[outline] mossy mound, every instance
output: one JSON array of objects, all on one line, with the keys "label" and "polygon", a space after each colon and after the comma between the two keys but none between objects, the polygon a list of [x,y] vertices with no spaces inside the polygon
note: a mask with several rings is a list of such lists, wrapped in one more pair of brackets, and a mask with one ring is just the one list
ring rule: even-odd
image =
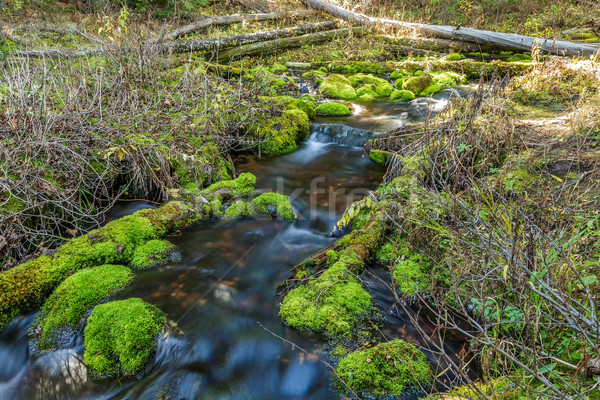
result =
[{"label": "mossy mound", "polygon": [[166,321],[164,314],[156,307],[138,298],[133,298],[125,300],[112,302],[96,306],[89,318],[84,334],[85,351],[84,356],[86,366],[93,375],[101,378],[119,375],[130,375],[138,373],[144,368],[155,348],[157,338]]},{"label": "mossy mound", "polygon": [[290,96],[279,96],[275,97],[266,98],[266,101],[271,104],[282,105],[286,109],[298,109],[306,113],[309,119],[313,120],[315,116],[315,105],[314,100],[309,96],[304,96],[300,98],[294,98]]},{"label": "mossy mound", "polygon": [[465,57],[463,54],[459,53],[451,53],[441,58],[443,59],[440,60],[447,61],[458,61],[464,59]]},{"label": "mossy mound", "polygon": [[387,151],[375,150],[371,150],[369,154],[369,158],[376,163],[380,165],[385,165],[386,162],[389,157],[390,153],[386,152]]},{"label": "mossy mound", "polygon": [[288,197],[277,193],[264,193],[257,197],[251,201],[238,201],[230,205],[225,212],[225,217],[228,219],[247,218],[261,216],[273,216],[292,221],[296,219],[296,214]]},{"label": "mossy mound", "polygon": [[251,201],[256,207],[257,213],[261,215],[270,215],[279,217],[288,220],[296,220],[296,214],[292,205],[288,197],[284,195],[276,193],[264,193]]},{"label": "mossy mound", "polygon": [[528,61],[526,62],[532,61],[532,59],[531,55],[527,54],[515,54],[515,55],[507,59],[508,62],[521,62]]},{"label": "mossy mound", "polygon": [[166,262],[170,253],[174,248],[173,244],[167,241],[163,240],[154,239],[136,248],[134,252],[133,257],[130,264],[133,268],[142,269],[161,264]]},{"label": "mossy mound", "polygon": [[373,348],[355,351],[341,360],[336,370],[338,378],[345,383],[347,390],[359,394],[376,397],[399,396],[408,388],[423,385],[428,385],[432,379],[432,374],[430,366],[425,355],[413,345],[401,339],[397,339],[385,343],[381,343]]},{"label": "mossy mound", "polygon": [[[353,87],[357,88],[356,96],[361,96],[360,90],[362,89],[362,94],[368,94],[373,97],[379,98],[388,97],[393,91],[393,86],[386,80],[382,78],[376,77],[372,75],[359,73],[348,78]],[[368,92],[365,92],[365,89],[368,89]]]},{"label": "mossy mound", "polygon": [[395,101],[401,102],[405,102],[410,101],[415,99],[415,94],[412,92],[408,90],[395,90],[390,96],[390,100]]},{"label": "mossy mound", "polygon": [[[180,186],[189,190],[195,187],[204,187],[216,181],[231,179],[231,164],[222,157],[223,150],[218,147],[215,143],[198,138],[190,138],[189,142],[193,147],[189,148],[190,155],[182,156],[172,157],[170,162],[172,172],[177,176]],[[168,147],[164,151],[169,152]]]},{"label": "mossy mound", "polygon": [[311,79],[317,77],[324,77],[328,75],[327,72],[325,72],[321,70],[312,70],[302,74],[302,78],[306,80]]},{"label": "mossy mound", "polygon": [[595,43],[600,42],[600,38],[592,28],[577,28],[573,29],[563,32],[558,38],[562,40],[574,41],[578,41],[586,43]]},{"label": "mossy mound", "polygon": [[81,320],[87,311],[120,288],[132,281],[134,277],[131,271],[127,267],[116,265],[105,265],[80,271],[69,277],[61,283],[44,304],[41,310],[40,322],[41,332],[38,348],[45,350],[53,349],[59,346],[60,335],[65,328],[76,330]]},{"label": "mossy mound", "polygon": [[309,135],[309,117],[305,112],[296,107],[292,107],[282,111],[281,115],[277,117],[271,118],[255,132],[254,136],[262,141],[257,147],[259,152],[264,155],[273,156],[285,154],[289,153],[295,150],[299,141],[306,139]]},{"label": "mossy mound", "polygon": [[443,72],[441,73],[437,73],[433,75],[433,82],[441,88],[439,89],[444,89],[452,87],[457,85],[464,84],[468,81],[465,76],[454,72]]},{"label": "mossy mound", "polygon": [[255,192],[256,177],[250,173],[246,172],[239,175],[236,179],[218,182],[201,191],[201,194],[215,196],[219,195],[225,197],[246,196]]},{"label": "mossy mound", "polygon": [[397,80],[403,78],[408,75],[409,75],[407,71],[398,69],[390,73],[390,79],[395,80]]},{"label": "mossy mound", "polygon": [[340,103],[330,102],[321,104],[317,107],[315,111],[317,115],[326,116],[346,116],[351,115],[351,111],[348,107]]},{"label": "mossy mound", "polygon": [[436,84],[433,84],[429,86],[419,94],[423,97],[429,96],[436,93],[440,92],[441,90],[440,86]]},{"label": "mossy mound", "polygon": [[324,95],[328,97],[336,99],[353,100],[357,97],[356,92],[350,81],[346,77],[337,74],[333,74],[326,77],[322,82],[319,88],[319,92]]},{"label": "mossy mound", "polygon": [[291,291],[284,299],[279,314],[286,323],[295,328],[315,332],[322,331],[332,335],[348,335],[361,315],[365,315],[371,310],[372,300],[369,294],[355,277],[344,265],[344,260],[340,260],[324,272],[319,278],[312,281]]},{"label": "mossy mound", "polygon": [[429,74],[423,74],[425,75],[415,76],[411,77],[404,80],[402,85],[402,89],[410,91],[414,94],[418,96],[433,83],[433,77]]}]

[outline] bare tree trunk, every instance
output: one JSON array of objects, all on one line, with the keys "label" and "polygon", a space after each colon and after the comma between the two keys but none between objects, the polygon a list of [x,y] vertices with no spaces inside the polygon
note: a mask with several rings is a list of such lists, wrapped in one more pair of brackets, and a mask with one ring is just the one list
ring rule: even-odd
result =
[{"label": "bare tree trunk", "polygon": [[594,46],[579,44],[571,42],[540,38],[514,34],[493,32],[467,28],[421,24],[385,19],[374,18],[352,12],[332,4],[324,0],[301,0],[301,2],[315,9],[324,11],[332,15],[358,25],[376,26],[381,25],[397,28],[406,28],[413,29],[421,33],[445,39],[464,41],[493,47],[502,50],[509,50],[530,51],[536,47],[546,53],[564,56],[589,56],[594,55],[598,52],[598,48]]},{"label": "bare tree trunk", "polygon": [[348,28],[315,33],[269,41],[265,41],[245,46],[237,47],[223,51],[217,54],[219,60],[262,53],[268,53],[287,48],[297,47],[324,42],[335,38],[348,36],[352,34],[357,35],[364,31],[365,28],[355,27],[353,28]]},{"label": "bare tree trunk", "polygon": [[[217,52],[224,49],[241,46],[258,42],[270,41],[277,39],[303,35],[311,33],[335,29],[339,22],[337,19],[323,22],[259,33],[204,40],[188,41],[171,41],[171,42],[148,44],[148,46],[155,46],[158,51],[175,53],[198,52]],[[105,49],[94,49],[74,51],[70,50],[54,49],[49,49],[45,50],[32,50],[15,52],[14,56],[19,57],[44,58],[70,58],[99,55],[104,54],[109,54],[111,50]],[[120,51],[128,52],[134,50],[129,48]]]},{"label": "bare tree trunk", "polygon": [[301,10],[287,13],[283,12],[277,12],[258,14],[242,14],[226,16],[209,17],[184,26],[176,29],[165,36],[165,40],[174,40],[188,33],[201,30],[216,25],[221,25],[238,23],[243,22],[253,22],[282,19],[306,18],[317,14],[317,10]]},{"label": "bare tree trunk", "polygon": [[227,48],[235,47],[258,42],[261,42],[311,33],[330,30],[335,28],[339,22],[338,20],[332,20],[323,22],[304,25],[292,28],[286,28],[273,31],[244,35],[240,35],[215,39],[164,43],[165,48],[175,53],[179,53],[205,51],[210,51],[215,52]]}]

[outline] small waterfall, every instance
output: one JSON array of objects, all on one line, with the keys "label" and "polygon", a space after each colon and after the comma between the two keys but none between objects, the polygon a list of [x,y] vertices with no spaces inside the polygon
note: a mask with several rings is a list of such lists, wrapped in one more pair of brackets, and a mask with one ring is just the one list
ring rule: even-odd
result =
[{"label": "small waterfall", "polygon": [[311,126],[311,134],[309,140],[311,141],[323,143],[336,143],[353,147],[360,147],[368,140],[379,136],[379,134],[363,129],[353,127],[343,124],[313,122]]}]

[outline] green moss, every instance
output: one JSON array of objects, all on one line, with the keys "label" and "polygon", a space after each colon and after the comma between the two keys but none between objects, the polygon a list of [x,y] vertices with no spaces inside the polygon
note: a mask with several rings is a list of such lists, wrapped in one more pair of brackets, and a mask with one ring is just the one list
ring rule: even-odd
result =
[{"label": "green moss", "polygon": [[338,378],[347,385],[347,389],[357,394],[376,397],[399,396],[408,388],[429,384],[432,380],[432,373],[426,356],[413,345],[400,339],[396,339],[385,343],[381,343],[373,348],[355,351],[341,360],[336,370]]},{"label": "green moss", "polygon": [[132,215],[108,223],[105,227],[92,231],[85,235],[70,240],[60,247],[52,257],[42,256],[13,268],[0,274],[0,329],[15,316],[39,306],[44,299],[70,274],[81,269],[108,264],[127,264],[131,261],[135,248],[150,240],[163,235],[168,231],[198,220],[201,213],[192,206],[177,202],[171,202],[161,208],[141,210]]},{"label": "green moss", "polygon": [[426,97],[427,96],[437,93],[441,90],[440,86],[436,84],[433,84],[429,86],[424,90],[420,93],[420,96]]},{"label": "green moss", "polygon": [[444,59],[442,60],[449,61],[458,61],[463,59],[466,57],[462,54],[458,53],[451,53],[442,58]]},{"label": "green moss", "polygon": [[413,296],[418,292],[426,290],[429,286],[430,281],[429,276],[431,269],[431,264],[423,255],[414,254],[405,259],[401,259],[394,268],[393,275],[394,281],[396,282],[398,291],[404,295]]},{"label": "green moss", "polygon": [[367,85],[360,86],[356,91],[356,93],[359,99],[365,100],[366,99],[370,100],[379,97],[375,90],[375,85],[371,84],[367,84]]},{"label": "green moss", "polygon": [[315,111],[317,115],[328,116],[346,116],[351,115],[351,111],[348,107],[340,103],[330,102],[321,104],[317,107]]},{"label": "green moss", "polygon": [[269,67],[270,70],[275,73],[282,73],[287,71],[288,69],[286,65],[279,63],[275,63]]},{"label": "green moss", "polygon": [[276,97],[266,98],[266,101],[271,104],[282,105],[286,109],[298,109],[306,113],[309,119],[313,120],[315,116],[315,107],[314,100],[310,96],[298,98],[298,99],[288,96],[278,96]]},{"label": "green moss", "polygon": [[215,195],[219,195],[225,197],[243,196],[251,194],[255,192],[256,177],[250,173],[246,172],[241,174],[234,180],[221,181],[214,184],[203,190],[201,193],[207,195],[211,195],[213,199]]},{"label": "green moss", "polygon": [[296,214],[288,197],[277,193],[265,193],[252,200],[252,202],[256,207],[256,213],[263,215],[272,215],[280,217],[287,220],[292,220],[296,219]]},{"label": "green moss", "polygon": [[328,75],[326,72],[319,70],[312,70],[307,72],[302,75],[302,78],[306,80],[311,79],[315,77],[324,77]]},{"label": "green moss", "polygon": [[306,139],[309,134],[309,119],[306,113],[299,109],[289,109],[283,111],[281,116],[269,119],[263,126],[259,128],[256,134],[261,141],[259,148],[261,154],[273,156],[290,153],[297,148],[297,142]]},{"label": "green moss", "polygon": [[403,78],[409,74],[405,71],[403,70],[396,70],[390,73],[390,79],[395,80],[397,80]]},{"label": "green moss", "polygon": [[334,74],[326,77],[322,82],[319,88],[320,93],[331,98],[349,100],[354,100],[357,96],[355,90],[349,80],[345,77],[341,75]]},{"label": "green moss", "polygon": [[376,163],[384,166],[389,156],[389,153],[385,151],[377,150],[372,150],[369,154],[369,158]]},{"label": "green moss", "polygon": [[[393,86],[385,79],[366,74],[359,73],[350,77],[349,76],[349,80],[353,87],[360,89],[362,87],[367,87],[370,93],[366,93],[374,97],[387,97],[391,94],[393,90]],[[358,89],[356,93],[358,97],[360,95]]]},{"label": "green moss", "polygon": [[531,55],[527,54],[515,54],[515,55],[507,59],[508,62],[517,62],[532,61],[532,59]]},{"label": "green moss", "polygon": [[332,335],[348,335],[356,324],[357,318],[368,313],[371,309],[372,300],[369,294],[358,281],[344,266],[344,262],[341,260],[325,271],[318,279],[312,280],[308,283],[290,291],[283,301],[279,314],[284,321],[294,328],[316,332],[322,331]]},{"label": "green moss", "polygon": [[394,88],[397,90],[401,90],[403,85],[404,79],[406,78],[401,78],[403,77],[396,79],[394,84]]},{"label": "green moss", "polygon": [[408,90],[395,90],[390,96],[390,100],[394,101],[405,102],[410,101],[415,99],[415,94],[412,92]]},{"label": "green moss", "polygon": [[438,85],[441,89],[445,89],[451,87],[468,82],[465,76],[454,72],[443,72],[441,73],[437,73],[433,75],[433,82]]},{"label": "green moss", "polygon": [[253,217],[257,215],[256,205],[251,202],[247,201],[237,201],[228,207],[225,212],[225,219],[235,219],[240,218]]},{"label": "green moss", "polygon": [[163,263],[167,261],[170,251],[174,250],[174,245],[167,241],[154,239],[136,248],[133,255],[130,265],[134,268],[143,269]]},{"label": "green moss", "polygon": [[85,329],[84,336],[85,351],[84,355],[85,363],[91,373],[100,377],[120,375],[130,375],[140,372],[145,366],[154,350],[158,334],[167,321],[164,314],[156,307],[138,298],[126,299],[96,306],[93,310]]},{"label": "green moss", "polygon": [[41,310],[41,315],[39,321],[42,333],[38,344],[39,348],[49,350],[58,346],[57,340],[63,329],[69,327],[75,330],[87,311],[104,299],[133,280],[134,276],[127,267],[115,265],[104,265],[98,267],[82,270],[69,277],[61,283],[44,304]]},{"label": "green moss", "polygon": [[402,87],[402,89],[410,91],[416,95],[419,95],[432,84],[433,80],[431,75],[427,74],[423,74],[425,75],[411,77],[404,80]]}]

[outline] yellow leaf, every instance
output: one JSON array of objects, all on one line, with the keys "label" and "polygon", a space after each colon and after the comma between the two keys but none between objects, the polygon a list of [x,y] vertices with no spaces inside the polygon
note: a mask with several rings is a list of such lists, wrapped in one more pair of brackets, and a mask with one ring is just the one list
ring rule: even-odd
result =
[{"label": "yellow leaf", "polygon": [[557,180],[557,181],[562,183],[563,181],[560,177],[553,175],[551,175],[553,178]]}]

